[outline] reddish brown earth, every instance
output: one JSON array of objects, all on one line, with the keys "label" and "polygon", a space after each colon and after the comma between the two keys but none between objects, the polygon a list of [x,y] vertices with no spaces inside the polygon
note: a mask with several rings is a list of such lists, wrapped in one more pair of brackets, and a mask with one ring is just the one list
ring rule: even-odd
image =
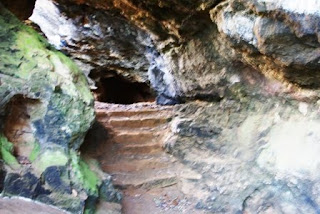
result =
[{"label": "reddish brown earth", "polygon": [[14,147],[14,154],[17,158],[20,164],[30,164],[30,160],[28,158],[30,155],[34,146],[34,142],[37,140],[34,137],[34,132],[32,128],[31,120],[32,114],[37,111],[36,109],[41,105],[38,101],[26,98],[22,96],[15,96],[10,101],[7,106],[7,110],[8,114],[6,120],[4,124],[4,134],[8,139],[9,141],[13,143]]},{"label": "reddish brown earth", "polygon": [[190,176],[190,172],[171,155],[165,152],[164,147],[165,138],[169,135],[169,123],[174,114],[174,107],[168,107],[158,106],[153,103],[140,103],[129,105],[108,104],[96,102],[97,123],[88,135],[82,151],[86,155],[98,159],[103,170],[111,175],[114,185],[123,192],[122,209],[122,213],[126,214],[175,213],[203,213],[198,210],[194,210],[195,202],[191,197],[187,196],[181,191],[185,175]]},{"label": "reddish brown earth", "polygon": [[66,214],[68,213],[58,209],[51,206],[36,202],[31,201],[31,200],[19,198],[0,198],[0,213],[3,214],[17,214],[21,213],[26,214]]}]

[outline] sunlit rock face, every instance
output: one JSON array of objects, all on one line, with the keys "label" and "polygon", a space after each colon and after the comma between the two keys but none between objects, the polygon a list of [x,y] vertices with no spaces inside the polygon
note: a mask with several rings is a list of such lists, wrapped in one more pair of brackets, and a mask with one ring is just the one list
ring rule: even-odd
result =
[{"label": "sunlit rock face", "polygon": [[248,70],[255,70],[272,79],[282,82],[282,90],[275,90],[275,93],[286,93],[296,86],[306,88],[318,88],[319,66],[319,17],[317,7],[318,2],[311,0],[299,6],[299,1],[243,1],[239,0],[221,1],[137,1],[131,0],[111,1],[91,1],[57,0],[52,3],[48,0],[38,0],[34,14],[31,19],[38,23],[52,43],[68,53],[81,64],[82,69],[87,73],[108,73],[108,70],[114,70],[132,81],[151,82],[151,86],[161,95],[182,100],[197,98],[209,100],[218,100],[227,95],[236,75],[240,83],[246,82]]},{"label": "sunlit rock face", "polygon": [[287,0],[271,1],[267,0],[258,0],[257,2],[264,5],[268,10],[274,10],[281,9],[285,11],[290,12],[307,15],[319,15],[319,12],[320,2],[316,0],[306,0],[308,1],[297,0],[293,1]]}]

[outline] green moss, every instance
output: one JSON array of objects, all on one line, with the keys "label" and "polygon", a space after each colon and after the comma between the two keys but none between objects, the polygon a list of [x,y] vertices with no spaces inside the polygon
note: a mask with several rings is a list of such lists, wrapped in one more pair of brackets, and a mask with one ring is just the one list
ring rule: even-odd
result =
[{"label": "green moss", "polygon": [[75,86],[75,91],[80,94],[85,103],[89,104],[90,103],[93,101],[93,96],[90,90],[89,89],[86,78],[78,67],[70,58],[66,57],[63,53],[57,51],[53,51],[54,55],[58,57],[61,63],[67,67],[67,70],[71,71],[71,75],[73,82]]},{"label": "green moss", "polygon": [[95,213],[95,209],[91,208],[87,208],[87,206],[84,211],[84,214],[94,214]]},{"label": "green moss", "polygon": [[13,153],[13,144],[7,140],[7,138],[1,134],[0,135],[0,141],[1,153],[1,157],[4,161],[7,164],[11,167],[16,168],[20,166],[18,162],[15,157],[14,157],[12,153]]},{"label": "green moss", "polygon": [[40,173],[44,171],[47,167],[52,166],[64,166],[66,165],[68,161],[68,157],[67,156],[63,151],[59,150],[47,150],[39,156],[34,162],[34,166]]},{"label": "green moss", "polygon": [[86,184],[85,186],[89,188],[87,189],[94,191],[92,192],[96,192],[99,181],[99,180],[95,173],[91,171],[89,167],[85,162],[81,160],[79,163],[80,169],[81,173],[82,171],[83,178]]},{"label": "green moss", "polygon": [[31,153],[29,157],[29,160],[32,162],[37,158],[40,152],[40,144],[36,142],[34,144],[33,151],[32,149]]},{"label": "green moss", "polygon": [[62,92],[73,97],[77,97],[87,104],[93,103],[93,98],[86,79],[81,71],[74,62],[62,53],[56,50],[46,42],[44,38],[31,28],[24,25],[9,12],[2,8],[0,8],[0,34],[0,58],[5,59],[0,61],[0,72],[17,78],[26,80],[33,79],[35,74],[46,74],[47,77],[44,82],[50,85],[62,85],[63,90]]},{"label": "green moss", "polygon": [[82,161],[78,155],[74,152],[72,152],[71,155],[72,163],[71,161],[72,166],[72,170],[74,174],[76,180],[75,181],[79,186],[83,186],[83,188],[91,194],[97,196],[98,196],[98,186],[100,185],[101,181],[98,177],[83,160]]},{"label": "green moss", "polygon": [[21,25],[21,30],[18,32],[16,36],[17,36],[16,40],[17,48],[23,52],[25,58],[31,59],[36,56],[33,54],[41,54],[39,53],[45,54],[45,47],[41,41],[37,33],[34,31],[25,27],[22,27]]},{"label": "green moss", "polygon": [[49,51],[45,48],[47,48],[47,44],[43,40],[34,30],[22,25],[20,25],[21,30],[16,33],[16,39],[15,44],[20,53],[23,57],[22,63],[19,66],[19,68],[15,74],[22,78],[28,79],[32,73],[46,69],[52,68],[52,65],[48,59],[48,55]]}]

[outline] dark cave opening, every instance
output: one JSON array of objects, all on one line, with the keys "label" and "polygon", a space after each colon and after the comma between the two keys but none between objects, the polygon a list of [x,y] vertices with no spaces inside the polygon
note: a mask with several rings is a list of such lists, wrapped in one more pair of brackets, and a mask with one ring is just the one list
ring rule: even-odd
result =
[{"label": "dark cave opening", "polygon": [[102,102],[120,104],[131,104],[141,102],[154,102],[156,97],[155,94],[147,83],[132,82],[118,75],[112,75],[114,76],[101,78],[100,79],[97,84],[97,89],[93,91],[96,100]]}]

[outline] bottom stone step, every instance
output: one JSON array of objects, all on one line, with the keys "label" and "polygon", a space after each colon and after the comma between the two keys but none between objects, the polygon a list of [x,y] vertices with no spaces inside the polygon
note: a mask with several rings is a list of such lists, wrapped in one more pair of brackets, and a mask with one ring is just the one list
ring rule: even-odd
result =
[{"label": "bottom stone step", "polygon": [[169,167],[174,161],[172,160],[157,158],[153,158],[155,159],[145,159],[137,160],[125,161],[121,161],[121,160],[115,163],[109,163],[101,165],[103,170],[109,173],[126,172],[133,172],[146,170],[153,169],[160,169]]},{"label": "bottom stone step", "polygon": [[140,171],[136,173],[128,173],[118,174],[112,175],[113,183],[115,186],[124,189],[131,187],[149,189],[170,186],[176,184],[178,180],[176,174],[175,174],[173,169],[167,170],[169,169],[164,169],[166,170],[158,170]]}]

